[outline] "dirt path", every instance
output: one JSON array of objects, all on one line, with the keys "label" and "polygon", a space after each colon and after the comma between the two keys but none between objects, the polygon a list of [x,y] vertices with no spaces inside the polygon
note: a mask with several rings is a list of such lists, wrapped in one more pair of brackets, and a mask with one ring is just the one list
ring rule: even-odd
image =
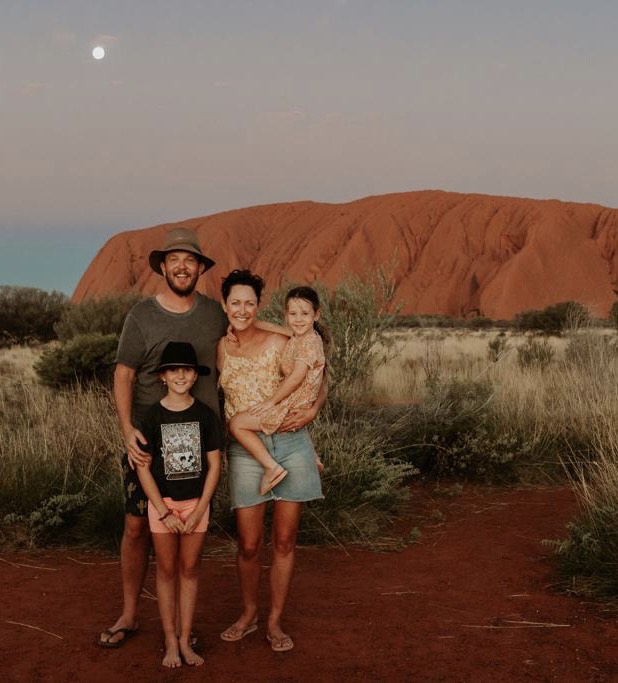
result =
[{"label": "dirt path", "polygon": [[[228,644],[218,638],[219,631],[235,619],[238,597],[233,558],[226,552],[211,552],[203,563],[196,626],[206,643],[205,669],[164,671],[160,665],[160,634],[155,600],[144,598],[140,634],[119,650],[105,651],[94,645],[94,633],[114,621],[119,603],[119,568],[115,557],[64,550],[0,555],[0,670],[3,681],[62,683],[72,681],[235,681],[462,681],[478,682],[543,681],[618,681],[618,618],[602,606],[553,592],[552,550],[541,544],[542,539],[563,537],[576,505],[567,489],[555,488],[504,491],[470,487],[454,497],[441,497],[420,486],[415,488],[414,517],[406,525],[421,528],[422,541],[399,552],[379,553],[356,549],[300,548],[286,625],[297,647],[285,656],[270,652],[262,629],[238,643]],[[146,588],[154,594],[154,575],[151,567]]]}]

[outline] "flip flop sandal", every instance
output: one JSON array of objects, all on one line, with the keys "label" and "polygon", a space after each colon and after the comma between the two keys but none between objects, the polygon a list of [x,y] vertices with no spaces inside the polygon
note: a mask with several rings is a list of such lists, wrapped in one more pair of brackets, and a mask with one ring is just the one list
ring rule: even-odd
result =
[{"label": "flip flop sandal", "polygon": [[264,482],[264,477],[262,480],[259,493],[263,496],[265,495],[274,488],[288,475],[288,471],[282,467],[278,469],[271,479]]},{"label": "flip flop sandal", "polygon": [[[129,638],[137,633],[138,628],[128,629],[130,628],[124,628],[112,629],[105,629],[102,633],[108,636],[108,640],[102,640],[100,636],[98,640],[98,645],[103,648],[110,649],[117,649],[123,646]],[[110,642],[110,639],[118,633],[122,633],[123,637],[119,640]]]},{"label": "flip flop sandal", "polygon": [[294,643],[290,635],[285,634],[280,637],[275,637],[268,635],[266,637],[268,641],[271,645],[271,649],[275,652],[286,652],[292,650],[294,647]]},{"label": "flip flop sandal", "polygon": [[256,631],[258,627],[256,622],[248,626],[244,629],[237,628],[235,624],[231,626],[220,634],[220,638],[227,642],[233,642],[238,641],[242,639],[246,636]]}]

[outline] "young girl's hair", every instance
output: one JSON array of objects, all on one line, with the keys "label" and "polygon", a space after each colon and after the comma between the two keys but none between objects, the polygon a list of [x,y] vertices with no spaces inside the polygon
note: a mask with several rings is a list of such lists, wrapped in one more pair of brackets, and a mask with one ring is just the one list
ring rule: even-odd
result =
[{"label": "young girl's hair", "polygon": [[[312,305],[314,312],[318,312],[320,308],[320,303],[319,296],[316,290],[308,286],[300,286],[291,289],[287,294],[285,300],[286,309],[288,302],[292,299],[301,299],[306,301]],[[314,321],[313,326],[322,339],[326,351],[330,343],[330,335],[324,326],[317,321]]]},{"label": "young girl's hair", "polygon": [[255,291],[258,304],[261,298],[261,294],[265,284],[264,280],[259,276],[246,269],[237,269],[232,271],[223,279],[221,289],[223,299],[225,303],[229,296],[231,290],[234,285],[245,285],[250,287]]}]

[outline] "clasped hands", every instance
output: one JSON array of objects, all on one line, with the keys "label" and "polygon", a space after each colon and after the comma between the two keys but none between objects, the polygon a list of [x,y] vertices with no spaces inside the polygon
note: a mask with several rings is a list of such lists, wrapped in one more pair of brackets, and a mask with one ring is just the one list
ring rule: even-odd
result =
[{"label": "clasped hands", "polygon": [[162,521],[169,531],[176,534],[190,534],[194,531],[198,524],[199,520],[198,516],[194,512],[189,516],[185,522],[184,522],[172,512]]}]

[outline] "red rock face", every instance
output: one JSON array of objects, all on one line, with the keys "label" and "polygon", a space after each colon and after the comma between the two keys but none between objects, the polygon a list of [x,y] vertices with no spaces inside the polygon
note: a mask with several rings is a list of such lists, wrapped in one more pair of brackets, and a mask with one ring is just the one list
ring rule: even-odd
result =
[{"label": "red rock face", "polygon": [[[320,281],[331,288],[349,273],[361,274],[392,264],[403,313],[432,313],[463,317],[480,315],[495,319],[509,319],[521,311],[571,300],[587,305],[595,316],[605,317],[616,298],[618,263],[618,211],[597,205],[428,191],[372,196],[345,204],[326,204],[307,201],[251,207],[181,222],[196,231],[204,252],[218,264],[200,279],[199,289],[218,299],[221,278],[234,268],[249,268],[266,279],[269,292],[288,282],[309,283]],[[168,224],[117,234],[104,245],[79,281],[72,301],[138,290],[147,296],[160,290],[164,280],[148,268],[149,251],[161,247],[166,231],[180,224]]]}]

